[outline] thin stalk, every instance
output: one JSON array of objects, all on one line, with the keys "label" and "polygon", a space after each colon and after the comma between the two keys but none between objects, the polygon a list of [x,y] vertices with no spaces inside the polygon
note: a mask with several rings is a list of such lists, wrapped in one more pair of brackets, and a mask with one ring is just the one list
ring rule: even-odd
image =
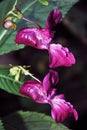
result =
[{"label": "thin stalk", "polygon": [[37,81],[41,83],[41,81],[30,73],[29,71],[25,69],[21,66],[17,66],[21,69],[19,70],[23,70],[21,71],[26,75],[28,75]]},{"label": "thin stalk", "polygon": [[42,82],[31,74],[29,72],[29,76],[36,80],[37,81],[41,83]]},{"label": "thin stalk", "polygon": [[41,28],[41,26],[37,23],[24,17],[22,18],[23,20],[35,25],[39,28]]}]

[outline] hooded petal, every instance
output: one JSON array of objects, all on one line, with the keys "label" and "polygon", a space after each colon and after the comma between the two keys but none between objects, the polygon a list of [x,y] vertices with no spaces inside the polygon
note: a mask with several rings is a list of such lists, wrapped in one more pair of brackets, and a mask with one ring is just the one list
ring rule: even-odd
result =
[{"label": "hooded petal", "polygon": [[53,10],[52,10],[50,14],[48,16],[46,23],[46,27],[44,28],[29,28],[29,27],[19,30],[16,36],[15,41],[17,44],[23,44],[28,45],[34,47],[38,49],[44,49],[42,50],[46,49],[47,51],[48,47],[48,46],[52,40],[53,36],[54,36],[55,28],[55,27],[59,22],[62,17],[62,15],[60,11],[56,9],[55,9]]},{"label": "hooded petal", "polygon": [[[53,90],[52,90],[54,86],[58,83],[59,79],[58,74],[56,71],[50,70],[49,72],[45,77],[43,81],[43,88],[46,92],[48,96],[48,94],[52,95],[50,94],[54,95],[52,94],[53,92]],[[55,92],[57,90],[54,90],[54,94]]]},{"label": "hooded petal", "polygon": [[68,66],[66,67],[73,65],[71,64],[75,64],[75,59],[74,55],[70,52],[69,52],[68,48],[66,48],[59,44],[50,44],[49,50],[50,62],[50,66],[49,64],[50,68],[54,68],[60,66]]},{"label": "hooded petal", "polygon": [[16,36],[15,41],[17,44],[24,44],[38,49],[42,49],[45,50],[43,49],[47,50],[48,49],[48,45],[52,39],[49,33],[49,30],[48,29],[34,28],[28,28],[30,27],[19,30]]},{"label": "hooded petal", "polygon": [[62,13],[59,11],[61,10],[55,9],[53,10],[52,10],[48,16],[46,23],[46,27],[49,31],[51,34],[51,32],[56,30],[55,29],[56,26],[60,21],[62,17]]},{"label": "hooded petal", "polygon": [[33,100],[38,103],[47,103],[47,99],[46,98],[43,90],[42,89],[43,86],[41,85],[43,84],[36,81],[30,80],[32,81],[26,81],[21,87],[19,91],[20,93],[31,98]]},{"label": "hooded petal", "polygon": [[48,74],[47,72],[47,74],[43,80],[43,83],[38,82],[33,80],[27,81],[22,85],[20,89],[20,93],[26,96],[28,96],[34,100],[35,102],[42,103],[47,103],[48,101],[48,99],[49,101],[54,94],[55,94],[56,90],[57,89],[53,88],[58,82],[59,78],[58,80],[58,73],[56,71],[50,70]]},{"label": "hooded petal", "polygon": [[78,115],[77,112],[69,102],[66,102],[63,98],[62,100],[62,96],[55,96],[51,101],[51,106],[52,108],[51,113],[52,117],[56,122],[60,122],[63,121],[68,117],[72,115],[74,115],[76,121],[78,119]]}]

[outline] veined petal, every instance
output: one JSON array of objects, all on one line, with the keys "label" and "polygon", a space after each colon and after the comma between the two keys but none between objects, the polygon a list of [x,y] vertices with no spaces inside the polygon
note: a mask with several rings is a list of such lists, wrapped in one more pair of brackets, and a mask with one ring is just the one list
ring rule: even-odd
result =
[{"label": "veined petal", "polygon": [[66,48],[59,44],[50,44],[49,49],[50,62],[50,66],[49,64],[50,68],[54,68],[60,66],[67,66],[68,67],[73,65],[74,63],[75,65],[75,59],[74,55],[70,52],[69,52],[68,48]]},{"label": "veined petal", "polygon": [[55,31],[55,27],[60,21],[62,17],[62,14],[60,10],[56,9],[52,10],[48,16],[46,23],[46,27],[49,31],[50,32]]},{"label": "veined petal", "polygon": [[49,33],[49,30],[48,29],[34,28],[28,28],[30,27],[19,30],[16,36],[15,41],[17,44],[24,44],[38,49],[47,50],[48,49],[48,45],[52,39]]},{"label": "veined petal", "polygon": [[52,118],[57,122],[62,122],[63,121],[68,117],[72,115],[74,115],[76,121],[78,119],[78,115],[77,111],[73,108],[73,104],[72,106],[68,101],[67,103],[64,99],[60,98],[58,97],[60,96],[55,96],[51,101],[51,105],[52,109],[51,112]]}]

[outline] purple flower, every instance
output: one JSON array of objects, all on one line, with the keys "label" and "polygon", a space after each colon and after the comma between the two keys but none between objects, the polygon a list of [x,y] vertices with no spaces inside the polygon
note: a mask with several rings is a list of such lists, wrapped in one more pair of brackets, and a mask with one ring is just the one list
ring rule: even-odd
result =
[{"label": "purple flower", "polygon": [[35,48],[40,49],[41,49],[44,50],[42,49],[47,50],[48,49],[48,45],[51,41],[52,39],[49,33],[48,29],[44,28],[45,29],[37,28],[26,28],[19,30],[19,31],[16,36],[15,41],[17,44],[23,44],[28,45]]},{"label": "purple flower", "polygon": [[62,94],[56,96],[55,94],[56,92],[55,85],[57,85],[59,79],[58,77],[58,73],[52,70],[50,70],[48,74],[44,77],[43,82],[38,82],[34,80],[26,81],[20,89],[20,93],[24,95],[29,97],[37,103],[46,103],[51,105],[51,113],[52,117],[56,122],[60,122],[65,120],[68,116],[74,115],[74,116],[76,120],[78,119],[78,115],[76,111],[70,103],[65,101],[64,99],[64,95]]},{"label": "purple flower", "polygon": [[70,65],[75,64],[75,59],[72,53],[70,52],[69,52],[68,48],[66,48],[59,44],[51,44],[50,47],[49,51],[50,59],[50,66],[49,64],[50,68],[53,68],[59,66],[72,66]]},{"label": "purple flower", "polygon": [[26,28],[19,30],[19,31],[16,36],[15,41],[18,44],[23,44],[28,45],[35,48],[44,50],[48,50],[50,58],[48,59],[50,59],[50,63],[49,67],[52,68],[54,68],[60,66],[72,66],[70,65],[75,64],[75,59],[73,55],[68,49],[63,47],[59,44],[54,44],[53,41],[54,36],[55,32],[56,25],[59,23],[62,17],[62,15],[60,11],[56,9],[55,9],[51,11],[47,18],[46,24],[45,28]]},{"label": "purple flower", "polygon": [[51,42],[55,32],[55,27],[59,22],[62,16],[61,12],[59,10],[55,9],[56,10],[52,10],[48,16],[46,23],[46,24],[45,28],[29,28],[29,27],[19,30],[19,31],[16,36],[15,41],[17,44],[23,44],[28,45],[34,47],[38,49],[48,49],[48,46],[50,42]]},{"label": "purple flower", "polygon": [[78,119],[78,115],[76,110],[74,109],[72,104],[70,102],[66,102],[64,99],[64,95],[63,94],[59,94],[61,95],[56,96],[52,99],[50,104],[52,108],[51,113],[53,119],[57,122],[64,121],[64,119],[65,119],[70,116],[73,115],[74,115],[76,121]]}]

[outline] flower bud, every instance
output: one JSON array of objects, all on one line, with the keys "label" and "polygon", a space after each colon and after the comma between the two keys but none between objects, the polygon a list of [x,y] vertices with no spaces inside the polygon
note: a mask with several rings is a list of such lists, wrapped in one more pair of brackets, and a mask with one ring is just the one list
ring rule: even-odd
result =
[{"label": "flower bud", "polygon": [[14,76],[18,73],[19,69],[18,67],[14,67],[10,68],[10,75],[13,76]]},{"label": "flower bud", "polygon": [[10,76],[14,76],[14,81],[18,82],[20,79],[21,73],[21,69],[18,67],[14,67],[10,68],[9,72],[10,70]]},{"label": "flower bud", "polygon": [[10,29],[14,29],[15,31],[16,27],[16,24],[14,22],[10,20],[7,20],[3,22],[3,27],[8,30]]}]

